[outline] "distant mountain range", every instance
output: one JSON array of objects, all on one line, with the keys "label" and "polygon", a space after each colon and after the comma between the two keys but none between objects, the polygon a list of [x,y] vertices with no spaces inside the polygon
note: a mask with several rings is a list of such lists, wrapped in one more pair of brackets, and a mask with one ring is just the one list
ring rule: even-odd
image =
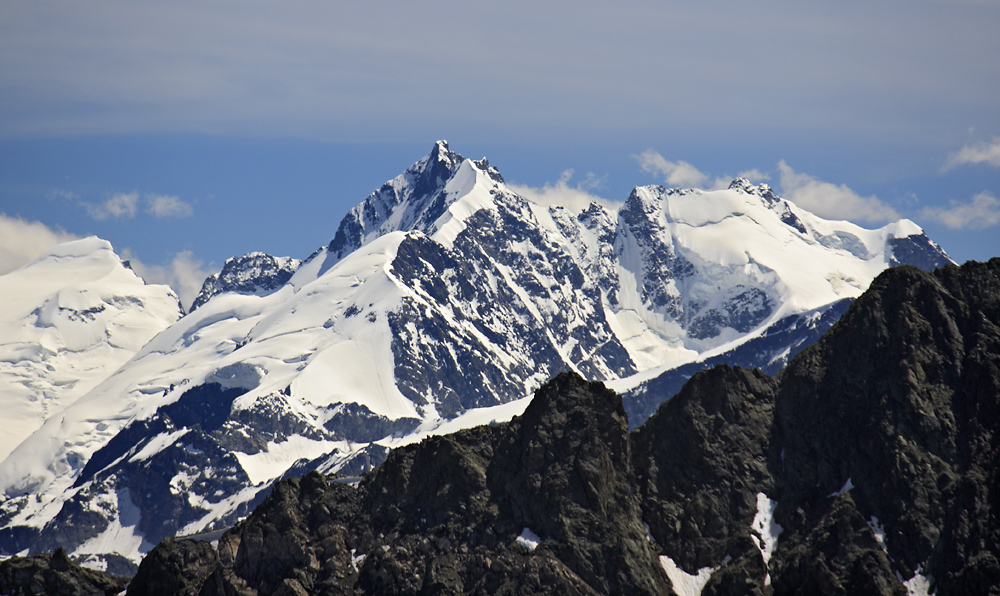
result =
[{"label": "distant mountain range", "polygon": [[302,260],[255,253],[231,259],[207,281],[187,314],[168,287],[144,285],[103,241],[93,238],[59,246],[26,267],[1,277],[0,408],[17,414],[5,420],[0,467],[0,553],[10,555],[63,548],[93,567],[125,573],[162,538],[226,527],[248,513],[280,478],[312,470],[359,473],[383,462],[389,450],[427,436],[486,422],[507,420],[525,409],[529,392],[560,372],[570,371],[620,390],[633,427],[643,421],[693,373],[721,361],[775,372],[830,327],[883,269],[905,263],[929,270],[952,262],[914,223],[903,220],[875,230],[819,218],[776,196],[770,188],[738,179],[722,191],[638,187],[617,208],[595,203],[582,210],[534,203],[513,192],[487,160],[467,160],[439,141],[429,154],[349,211],[330,242]]}]

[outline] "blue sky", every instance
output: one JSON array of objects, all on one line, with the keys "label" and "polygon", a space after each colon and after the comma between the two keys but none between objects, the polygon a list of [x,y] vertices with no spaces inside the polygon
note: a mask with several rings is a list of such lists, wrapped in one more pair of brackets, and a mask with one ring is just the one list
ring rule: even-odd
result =
[{"label": "blue sky", "polygon": [[805,2],[562,2],[294,2],[41,1],[0,3],[0,273],[20,265],[58,240],[92,234],[108,239],[155,281],[168,281],[187,295],[228,257],[255,250],[302,258],[331,239],[345,211],[445,139],[466,157],[486,157],[525,192],[587,193],[619,202],[641,184],[710,187],[743,173],[817,213],[873,227],[902,216],[915,220],[958,261],[1000,257],[1000,1]]}]

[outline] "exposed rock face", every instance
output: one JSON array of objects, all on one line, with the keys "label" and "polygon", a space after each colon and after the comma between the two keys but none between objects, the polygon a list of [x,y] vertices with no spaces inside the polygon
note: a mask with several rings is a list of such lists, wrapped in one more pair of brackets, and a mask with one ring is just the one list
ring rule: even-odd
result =
[{"label": "exposed rock face", "polygon": [[[803,351],[777,378],[723,366],[698,375],[632,435],[645,519],[663,552],[689,573],[716,567],[703,593],[907,594],[904,583],[926,582],[939,594],[1000,594],[1000,524],[997,519],[1000,403],[1000,259],[925,273],[909,266],[885,272],[820,341]],[[766,567],[758,547],[767,538],[750,528],[761,514],[763,503],[776,503],[772,517],[781,531]]]},{"label": "exposed rock face", "polygon": [[124,590],[128,580],[85,568],[73,562],[62,549],[58,549],[52,554],[39,554],[28,557],[15,557],[0,563],[0,594],[15,596],[115,596]]},{"label": "exposed rock face", "polygon": [[668,401],[646,423],[633,433],[634,461],[639,480],[637,486],[650,534],[668,556],[680,566],[693,572],[706,567],[719,567],[728,556],[731,562],[713,575],[713,583],[727,583],[727,590],[715,589],[719,593],[760,593],[765,572],[760,551],[752,541],[751,526],[758,508],[757,493],[773,494],[773,482],[768,465],[771,449],[771,428],[776,382],[758,371],[731,368],[723,365],[694,377],[678,395]]},{"label": "exposed rock face", "polygon": [[[833,519],[849,520],[857,531],[866,520],[881,527],[893,569],[908,578],[919,569],[934,580],[938,594],[1000,593],[1000,521],[997,516],[1000,503],[1000,439],[995,432],[1000,425],[1000,258],[987,263],[945,268],[930,274],[908,267],[887,271],[820,342],[803,352],[780,377],[781,388],[775,410],[775,440],[782,445],[784,459],[774,461],[778,500],[792,506],[778,507],[777,518],[790,529],[788,540],[810,542]],[[785,557],[778,565],[816,567],[811,562]],[[828,496],[850,483],[854,488],[833,498]],[[858,553],[850,565],[869,565]],[[776,587],[796,588],[775,577]],[[842,582],[849,569],[831,575]]]},{"label": "exposed rock face", "polygon": [[205,303],[215,295],[227,292],[256,295],[265,295],[278,289],[287,283],[301,263],[299,260],[286,257],[278,257],[258,252],[254,252],[241,256],[228,259],[219,273],[209,276],[203,283],[201,290],[191,306],[191,312]]},{"label": "exposed rock face", "polygon": [[188,539],[178,540],[167,538],[145,556],[127,591],[127,596],[159,596],[163,595],[192,596],[197,595],[204,581],[217,565],[218,559],[216,551],[209,542]]}]

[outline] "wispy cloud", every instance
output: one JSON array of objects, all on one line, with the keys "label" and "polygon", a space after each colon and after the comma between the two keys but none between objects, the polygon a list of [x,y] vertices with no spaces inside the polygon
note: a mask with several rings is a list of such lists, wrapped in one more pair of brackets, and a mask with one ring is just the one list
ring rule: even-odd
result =
[{"label": "wispy cloud", "polygon": [[670,186],[698,188],[702,187],[710,176],[700,171],[693,165],[683,160],[675,161],[670,161],[666,159],[658,152],[652,149],[648,149],[641,154],[635,157],[644,172],[662,177],[665,183]]},{"label": "wispy cloud", "polygon": [[134,271],[148,283],[169,285],[177,294],[185,308],[189,308],[200,290],[205,279],[214,272],[206,267],[201,260],[190,251],[184,251],[177,253],[167,265],[149,265],[144,263],[136,257],[132,251],[127,248],[122,251],[122,257],[128,259]]},{"label": "wispy cloud", "polygon": [[949,156],[942,169],[946,171],[962,165],[987,164],[996,167],[1000,167],[1000,137],[995,137],[988,143],[982,141],[972,145],[967,145],[958,151]]},{"label": "wispy cloud", "polygon": [[563,206],[576,211],[582,211],[594,202],[610,208],[617,208],[620,203],[600,197],[590,192],[603,184],[602,178],[590,173],[581,181],[571,187],[570,182],[574,174],[574,170],[568,169],[561,173],[559,180],[555,184],[547,183],[540,187],[512,184],[506,185],[512,190],[528,200],[547,207],[558,206]]},{"label": "wispy cloud", "polygon": [[60,230],[54,230],[37,221],[27,221],[0,213],[0,275],[8,273],[30,262],[54,246],[69,241],[79,239],[79,237]]},{"label": "wispy cloud", "polygon": [[76,193],[71,191],[60,189],[56,189],[49,193],[47,196],[48,199],[63,199],[73,201],[78,201],[81,197]]},{"label": "wispy cloud", "polygon": [[648,149],[638,156],[633,156],[638,162],[642,171],[661,177],[667,185],[688,188],[700,188],[706,190],[722,190],[727,189],[735,178],[745,178],[756,184],[770,179],[770,174],[755,168],[739,172],[736,176],[717,176],[713,179],[707,174],[688,162],[682,160],[674,161],[667,160],[658,152],[652,149]]},{"label": "wispy cloud", "polygon": [[759,182],[771,179],[769,174],[757,169],[746,170],[739,173],[734,177],[726,176],[715,177],[709,184],[710,176],[688,162],[682,160],[674,161],[667,160],[658,152],[652,149],[648,149],[641,154],[633,157],[638,161],[641,171],[661,177],[667,185],[688,188],[700,188],[708,190],[720,190],[728,188],[735,177],[745,178],[753,182]]},{"label": "wispy cloud", "polygon": [[770,180],[771,176],[767,173],[755,168],[754,169],[746,170],[738,173],[736,177],[740,178],[744,178],[752,182],[759,183],[765,181]]},{"label": "wispy cloud", "polygon": [[112,197],[101,203],[97,204],[82,202],[91,217],[96,220],[105,220],[110,218],[121,219],[131,219],[135,217],[138,208],[139,194],[134,191],[130,193],[116,193]]},{"label": "wispy cloud", "polygon": [[995,226],[1000,222],[1000,199],[988,191],[977,193],[971,200],[966,202],[952,201],[947,208],[939,207],[925,207],[920,213],[924,218],[939,222],[951,229],[983,229]]},{"label": "wispy cloud", "polygon": [[891,207],[874,196],[865,197],[858,194],[845,185],[821,181],[808,174],[796,172],[783,160],[778,164],[781,193],[784,198],[821,217],[829,219],[839,219],[872,223],[884,223],[900,219],[900,215]]},{"label": "wispy cloud", "polygon": [[91,202],[84,199],[77,193],[65,190],[55,190],[48,194],[48,199],[62,199],[76,203],[85,209],[87,213],[92,219],[100,221],[111,219],[127,220],[134,219],[138,213],[141,205],[145,203],[145,212],[157,218],[182,218],[191,216],[194,211],[192,204],[172,195],[146,193],[142,195],[136,190],[128,193],[118,192],[102,202]]},{"label": "wispy cloud", "polygon": [[147,212],[158,218],[169,217],[179,218],[191,216],[193,212],[191,204],[181,200],[179,197],[168,195],[146,195],[147,208]]}]

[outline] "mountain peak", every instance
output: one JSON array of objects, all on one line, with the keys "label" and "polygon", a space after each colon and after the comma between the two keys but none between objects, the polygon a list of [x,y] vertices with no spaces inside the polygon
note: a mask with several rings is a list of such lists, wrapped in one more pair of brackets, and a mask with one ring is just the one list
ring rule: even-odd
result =
[{"label": "mountain peak", "polygon": [[[364,201],[353,208],[342,220],[335,236],[328,246],[327,265],[331,265],[375,238],[394,231],[418,230],[430,235],[436,231],[436,223],[456,201],[467,195],[477,186],[503,184],[503,179],[499,171],[486,160],[472,161],[451,150],[446,141],[438,141],[428,154],[374,192]],[[463,172],[463,165],[467,164],[468,171]]]},{"label": "mountain peak", "polygon": [[749,193],[753,193],[757,189],[747,178],[737,177],[732,181],[728,187],[728,189],[732,190],[736,190]]},{"label": "mountain peak", "polygon": [[440,140],[436,142],[429,155],[430,156],[440,161],[444,161],[450,163],[454,162],[456,158],[460,162],[463,158],[458,154],[451,151],[447,140]]}]

